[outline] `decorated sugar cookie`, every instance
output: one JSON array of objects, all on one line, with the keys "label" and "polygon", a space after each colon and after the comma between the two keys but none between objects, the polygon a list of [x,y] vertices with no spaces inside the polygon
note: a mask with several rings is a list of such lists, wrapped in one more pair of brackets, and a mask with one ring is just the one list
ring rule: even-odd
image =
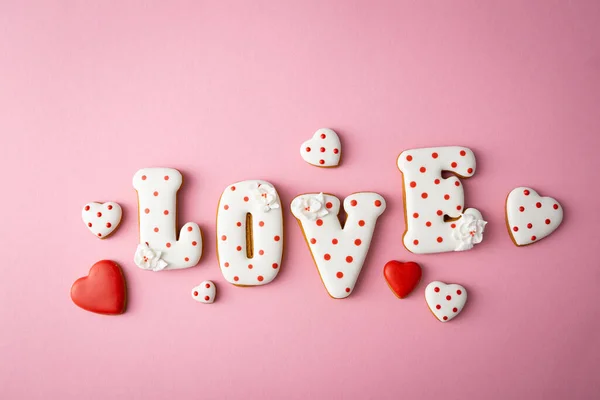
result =
[{"label": "decorated sugar cookie", "polygon": [[211,304],[215,301],[216,293],[216,288],[215,284],[211,281],[207,280],[202,282],[201,284],[193,288],[191,294],[193,299],[199,302],[207,304]]},{"label": "decorated sugar cookie", "polygon": [[230,283],[240,286],[253,286],[264,285],[274,280],[280,270],[283,251],[283,218],[280,198],[274,186],[268,182],[260,180],[247,180],[229,185],[222,194],[219,202],[217,214],[217,254],[221,271],[226,280]]},{"label": "decorated sugar cookie", "polygon": [[343,229],[338,218],[340,207],[340,201],[336,196],[320,193],[314,193],[299,195],[292,201],[291,206],[292,213],[299,222],[323,283],[330,296],[339,299],[348,297],[353,290],[366,258],[378,217],[386,210],[386,204],[384,198],[379,194],[371,192],[353,193],[344,199],[343,207],[347,214],[346,222]]},{"label": "decorated sugar cookie", "polygon": [[87,227],[94,235],[100,239],[105,239],[115,231],[121,222],[122,212],[120,205],[114,202],[99,203],[95,202],[92,202],[85,205],[82,210],[82,218]]},{"label": "decorated sugar cookie", "polygon": [[134,259],[135,264],[142,269],[156,271],[194,267],[198,263],[202,254],[202,238],[200,229],[196,223],[188,222],[182,227],[178,239],[176,233],[177,193],[182,184],[183,180],[181,173],[175,169],[169,168],[146,168],[138,171],[133,177],[133,185],[138,194],[138,207],[140,242],[135,252]]},{"label": "decorated sugar cookie", "polygon": [[[456,146],[406,150],[398,156],[397,165],[403,175],[403,184],[406,230],[403,237],[404,246],[410,251],[419,254],[469,250],[482,241],[486,222],[479,211],[473,208],[464,209],[464,194],[461,179],[474,176],[476,167],[474,154],[470,149]],[[446,178],[442,177],[442,171],[451,172],[454,176]]]},{"label": "decorated sugar cookie", "polygon": [[92,266],[87,277],[83,277],[74,282],[71,289],[71,298],[74,303],[81,308],[91,312],[102,314],[111,315],[121,314],[125,311],[126,303],[126,286],[124,277],[118,264],[109,260],[104,260],[96,263]]},{"label": "decorated sugar cookie", "polygon": [[456,284],[448,284],[438,281],[433,281],[425,288],[425,296],[427,304],[431,311],[438,320],[442,322],[448,322],[457,316],[462,310],[467,300],[467,291],[463,286]]},{"label": "decorated sugar cookie", "polygon": [[518,246],[525,246],[536,242],[549,235],[556,230],[561,223],[563,218],[563,209],[559,202],[550,197],[542,197],[533,189],[526,187],[518,187],[510,192],[506,201],[506,217],[509,233],[514,243]]},{"label": "decorated sugar cookie", "polygon": [[327,128],[322,128],[317,130],[311,139],[303,143],[301,146],[300,152],[302,157],[307,163],[320,167],[335,167],[339,165],[341,157],[341,143],[338,136],[335,131]]},{"label": "decorated sugar cookie", "polygon": [[402,299],[408,296],[418,284],[422,275],[421,267],[416,262],[408,262],[390,261],[384,265],[384,276],[388,285],[392,291],[398,298]]}]

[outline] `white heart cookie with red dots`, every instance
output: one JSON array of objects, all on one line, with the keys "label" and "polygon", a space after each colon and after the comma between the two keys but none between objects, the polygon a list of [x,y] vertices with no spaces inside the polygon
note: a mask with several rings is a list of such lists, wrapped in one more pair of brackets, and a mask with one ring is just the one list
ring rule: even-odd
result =
[{"label": "white heart cookie with red dots", "polygon": [[506,216],[508,228],[513,241],[518,246],[525,246],[536,242],[549,235],[556,230],[561,223],[563,218],[563,209],[559,202],[550,197],[542,197],[533,189],[526,187],[519,187],[511,191],[508,196],[506,202]]},{"label": "white heart cookie with red dots", "polygon": [[425,292],[425,298],[428,306],[437,319],[442,322],[448,322],[457,316],[462,310],[467,300],[467,291],[463,286],[456,284],[448,284],[438,281],[434,281],[427,285]]},{"label": "white heart cookie with red dots", "polygon": [[201,284],[193,288],[191,293],[193,299],[201,303],[210,304],[214,302],[216,295],[216,288],[215,284],[211,281],[207,280],[202,282]]},{"label": "white heart cookie with red dots", "polygon": [[339,165],[341,157],[341,143],[339,138],[335,131],[327,128],[322,128],[317,130],[311,139],[303,143],[300,150],[302,158],[309,164],[320,167],[336,167]]},{"label": "white heart cookie with red dots", "polygon": [[120,224],[122,216],[122,210],[119,204],[112,202],[100,203],[92,202],[85,205],[82,210],[82,219],[90,231],[97,237],[101,239],[104,239],[113,233]]}]

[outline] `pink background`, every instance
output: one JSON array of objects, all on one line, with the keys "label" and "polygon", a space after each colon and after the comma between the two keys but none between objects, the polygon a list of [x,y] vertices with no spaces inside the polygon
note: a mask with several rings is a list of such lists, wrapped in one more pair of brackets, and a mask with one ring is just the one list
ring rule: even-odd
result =
[{"label": "pink background", "polygon": [[[0,281],[0,397],[4,399],[367,398],[388,399],[588,399],[598,395],[600,350],[598,208],[600,69],[600,4],[596,1],[512,1],[406,2],[338,1],[169,2],[53,1],[14,1],[0,2],[0,166],[4,182],[0,198],[2,275]],[[220,193],[229,183],[249,178],[264,178],[275,184],[287,206],[295,195],[309,191],[328,191],[343,197],[353,191],[374,190],[385,196],[389,207],[379,222],[367,262],[352,297],[338,302],[327,297],[296,222],[286,206],[286,252],[281,273],[274,282],[263,288],[237,288],[226,283],[218,270],[215,247],[215,212]],[[479,208],[489,222],[483,243],[470,252],[416,256],[400,245],[404,229],[401,178],[394,161],[404,148],[461,144],[474,150],[478,159],[478,173],[465,183],[468,205]],[[180,194],[180,223],[198,221],[205,236],[204,256],[196,268],[155,274],[140,270],[131,261],[137,242],[136,199],[131,180],[137,168],[164,165],[180,169],[187,180]],[[565,221],[554,235],[528,248],[515,248],[505,229],[503,204],[509,190],[524,184],[563,202]],[[79,309],[69,301],[69,286],[98,260],[107,258],[122,264],[130,290],[128,311],[120,317],[99,316]],[[449,324],[439,323],[427,309],[422,290],[431,279],[462,283],[470,292],[465,312]],[[343,139],[344,162],[340,169],[324,170],[303,163],[298,148],[319,127],[332,127]],[[87,201],[119,201],[125,212],[121,228],[107,241],[96,240],[81,222],[80,209]],[[424,281],[408,299],[396,300],[382,277],[382,266],[390,259],[418,261],[424,269]],[[209,307],[191,300],[190,289],[206,278],[217,282],[218,301]]]}]

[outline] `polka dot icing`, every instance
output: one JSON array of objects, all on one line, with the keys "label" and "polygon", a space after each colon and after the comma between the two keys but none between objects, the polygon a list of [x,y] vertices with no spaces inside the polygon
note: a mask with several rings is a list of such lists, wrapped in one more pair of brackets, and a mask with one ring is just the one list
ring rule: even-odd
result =
[{"label": "polka dot icing", "polygon": [[550,197],[541,197],[534,189],[523,187],[519,187],[512,190],[507,197],[506,206],[506,217],[509,228],[509,232],[514,242],[517,246],[522,246],[534,243],[544,238],[554,232],[562,222],[563,218],[563,209],[557,201]]},{"label": "polka dot icing", "polygon": [[181,228],[178,241],[176,233],[176,225],[177,193],[181,186],[183,179],[181,173],[175,169],[169,168],[145,168],[138,171],[133,178],[133,185],[137,192],[138,196],[139,235],[140,241],[134,257],[134,261],[138,267],[155,271],[162,270],[188,268],[196,265],[200,260],[202,253],[202,237],[198,224],[189,221]]},{"label": "polka dot icing", "polygon": [[85,205],[82,210],[82,219],[92,234],[100,239],[105,239],[115,231],[121,222],[122,214],[122,210],[119,204],[112,202],[101,203],[93,202]]},{"label": "polka dot icing", "polygon": [[[269,284],[276,277],[280,269],[283,250],[283,218],[279,195],[274,186],[268,182],[260,180],[246,180],[229,186],[224,190],[220,200],[217,215],[217,237],[225,240],[217,240],[217,252],[222,274],[229,283],[242,286],[253,286]],[[251,230],[252,243],[248,243],[247,230]],[[229,205],[228,209],[224,209],[223,204]]]},{"label": "polka dot icing", "polygon": [[321,128],[315,132],[312,138],[301,145],[300,151],[302,158],[308,163],[320,167],[337,167],[341,158],[341,143],[338,136],[335,131],[327,128]]},{"label": "polka dot icing", "polygon": [[210,304],[214,302],[216,297],[216,288],[215,284],[211,281],[207,280],[202,282],[202,283],[192,289],[191,294],[193,299],[201,303]]},{"label": "polka dot icing", "polygon": [[[378,217],[385,211],[386,205],[385,200],[379,194],[370,192],[352,194],[344,200],[343,207],[347,214],[346,222],[343,229],[338,218],[340,210],[340,200],[335,196],[321,193],[304,194],[296,197],[291,204],[292,213],[299,221],[321,278],[330,296],[339,299],[348,297],[353,290],[368,252]],[[314,223],[317,217],[321,224]]]},{"label": "polka dot icing", "polygon": [[[417,215],[418,219],[406,218],[406,229],[403,239],[404,246],[411,252],[421,254],[469,250],[482,241],[486,223],[478,210],[473,208],[464,210],[464,192],[459,177],[469,177],[474,174],[476,166],[475,156],[470,149],[457,146],[406,150],[398,156],[397,165],[403,175],[405,200],[404,204],[406,215],[413,216]],[[456,175],[446,178],[442,177],[442,171],[447,171]],[[444,219],[447,215],[451,220]]]},{"label": "polka dot icing", "polygon": [[428,307],[437,319],[442,322],[447,322],[453,319],[462,311],[467,300],[467,291],[463,286],[456,284],[446,284],[439,281],[435,281],[428,284],[425,290],[425,297]]}]

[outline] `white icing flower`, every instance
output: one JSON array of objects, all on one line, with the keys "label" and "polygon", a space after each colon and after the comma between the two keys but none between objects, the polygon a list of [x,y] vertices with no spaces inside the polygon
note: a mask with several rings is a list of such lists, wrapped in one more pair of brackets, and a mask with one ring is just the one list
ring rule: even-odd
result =
[{"label": "white icing flower", "polygon": [[268,212],[272,209],[276,209],[280,207],[280,205],[278,202],[277,193],[274,187],[268,184],[264,184],[258,183],[256,187],[253,189],[254,193],[256,199],[264,205],[264,212]]},{"label": "white icing flower", "polygon": [[323,193],[319,193],[318,195],[309,195],[298,198],[295,207],[306,219],[313,221],[328,214],[329,213],[325,205],[325,201]]},{"label": "white icing flower", "polygon": [[162,252],[151,249],[146,243],[138,244],[134,258],[134,261],[136,265],[143,269],[155,271],[159,271],[164,269],[168,264],[164,260],[160,258]]},{"label": "white icing flower", "polygon": [[452,234],[453,238],[459,241],[459,243],[455,251],[463,251],[472,249],[475,244],[481,243],[485,227],[487,222],[475,215],[471,214],[463,214],[461,218],[457,222],[456,228],[453,229]]}]

